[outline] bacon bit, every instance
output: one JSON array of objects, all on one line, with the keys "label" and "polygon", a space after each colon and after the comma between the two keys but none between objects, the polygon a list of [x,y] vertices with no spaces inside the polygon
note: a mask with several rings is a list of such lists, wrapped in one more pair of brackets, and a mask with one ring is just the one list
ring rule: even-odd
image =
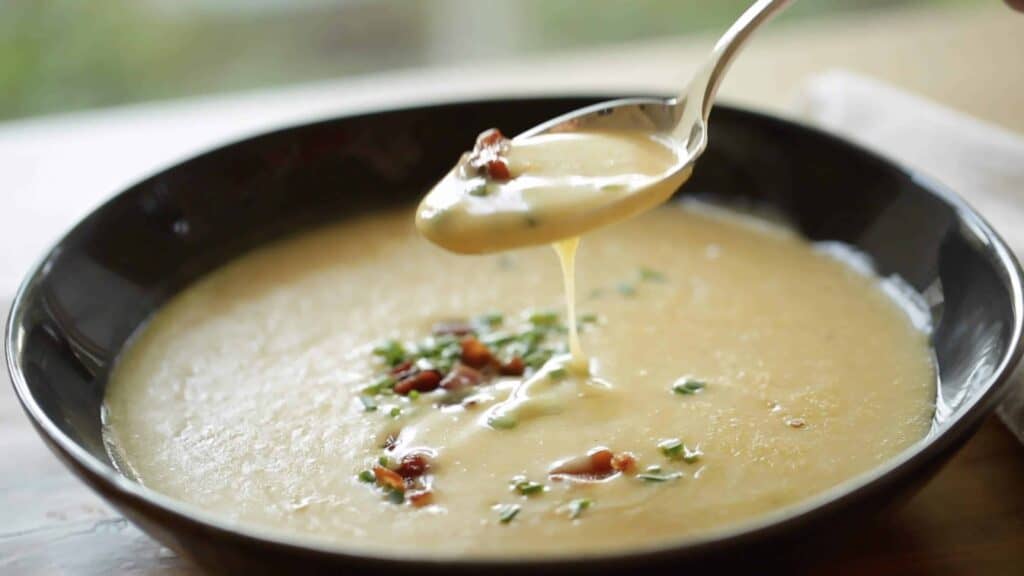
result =
[{"label": "bacon bit", "polygon": [[431,467],[431,461],[429,456],[426,452],[418,451],[414,451],[403,456],[397,469],[398,475],[406,479],[416,478],[426,473]]},{"label": "bacon bit", "polygon": [[461,358],[462,363],[473,368],[483,368],[494,361],[493,355],[488,347],[474,337],[466,337],[461,342],[462,351]]},{"label": "bacon bit", "polygon": [[505,181],[511,179],[511,174],[505,160],[499,157],[487,162],[486,166],[487,176],[493,180]]},{"label": "bacon bit", "polygon": [[616,473],[616,469],[611,465],[615,455],[607,448],[600,447],[592,450],[584,456],[572,458],[558,463],[549,471],[549,475],[555,479],[565,479],[582,481],[597,480],[603,479]]},{"label": "bacon bit", "polygon": [[513,356],[508,362],[503,364],[499,367],[499,371],[502,375],[515,376],[519,376],[523,374],[525,370],[525,364],[522,358],[518,356]]},{"label": "bacon bit", "polygon": [[452,370],[448,373],[440,383],[440,387],[448,391],[460,390],[478,385],[483,381],[483,375],[480,371],[460,363],[454,366]]},{"label": "bacon bit", "polygon": [[402,477],[396,472],[382,466],[377,465],[372,470],[377,484],[383,487],[387,487],[393,490],[403,492],[405,491],[405,483]]},{"label": "bacon bit", "polygon": [[390,375],[395,376],[403,373],[409,371],[412,367],[414,363],[410,360],[406,360],[392,368],[390,371]]},{"label": "bacon bit", "polygon": [[489,178],[495,180],[507,180],[511,178],[507,163],[502,156],[509,148],[510,142],[498,129],[489,129],[478,136],[473,150],[464,161],[479,174],[484,174]]},{"label": "bacon bit", "polygon": [[411,491],[405,495],[411,506],[419,508],[429,505],[433,503],[433,494],[431,490],[427,489]]},{"label": "bacon bit", "polygon": [[435,390],[440,385],[441,379],[441,373],[435,370],[426,370],[408,376],[398,382],[393,389],[395,393],[401,395],[405,395],[414,390],[421,392],[429,392]]},{"label": "bacon bit", "polygon": [[432,333],[436,336],[446,335],[461,336],[471,335],[475,333],[475,328],[470,324],[464,321],[456,320],[437,322],[432,328]]},{"label": "bacon bit", "polygon": [[628,474],[636,470],[636,458],[631,452],[621,452],[621,453],[614,455],[611,461],[611,466],[614,470]]}]

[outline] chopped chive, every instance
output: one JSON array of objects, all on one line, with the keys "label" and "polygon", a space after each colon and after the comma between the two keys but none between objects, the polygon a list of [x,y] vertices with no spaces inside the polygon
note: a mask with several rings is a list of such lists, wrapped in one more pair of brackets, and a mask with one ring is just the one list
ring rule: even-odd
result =
[{"label": "chopped chive", "polygon": [[374,483],[376,479],[372,471],[368,470],[362,470],[358,475],[359,480],[365,483]]},{"label": "chopped chive", "polygon": [[369,412],[376,411],[378,407],[376,402],[373,397],[366,395],[360,395],[359,399],[362,404],[364,408],[364,411]]},{"label": "chopped chive", "polygon": [[525,364],[530,368],[537,369],[544,365],[549,360],[553,354],[553,352],[548,350],[537,350],[527,354],[523,359]]},{"label": "chopped chive", "polygon": [[593,505],[593,500],[585,498],[581,498],[579,499],[575,499],[569,502],[568,506],[570,518],[575,519],[579,518],[585,510],[589,508]]},{"label": "chopped chive", "polygon": [[642,281],[655,282],[663,282],[667,279],[664,274],[656,270],[644,267],[639,270],[639,276]]},{"label": "chopped chive", "polygon": [[395,340],[389,340],[373,349],[373,354],[382,358],[388,365],[395,366],[403,362],[407,358],[407,353],[402,344]]},{"label": "chopped chive", "polygon": [[399,505],[403,504],[405,500],[405,495],[403,491],[397,490],[390,490],[387,494],[387,500],[394,504]]},{"label": "chopped chive", "polygon": [[497,416],[492,416],[488,418],[488,425],[495,429],[511,429],[516,427],[518,423],[515,417],[508,415],[501,415]]},{"label": "chopped chive", "polygon": [[499,327],[503,324],[503,315],[499,313],[489,313],[476,317],[476,323],[493,329]]},{"label": "chopped chive", "polygon": [[387,391],[391,391],[395,383],[395,379],[390,376],[384,376],[379,378],[372,384],[362,389],[361,392],[367,395],[375,395],[385,393]]},{"label": "chopped chive", "polygon": [[499,515],[499,521],[503,524],[508,524],[517,516],[521,508],[518,504],[503,504],[496,507]]},{"label": "chopped chive", "polygon": [[554,312],[535,312],[530,315],[528,319],[531,324],[538,327],[555,327],[558,323],[558,315]]},{"label": "chopped chive", "polygon": [[591,313],[587,313],[580,316],[579,323],[583,324],[587,324],[596,323],[598,320],[598,315]]},{"label": "chopped chive", "polygon": [[377,460],[378,465],[384,468],[391,469],[391,462],[387,455],[380,455]]},{"label": "chopped chive", "polygon": [[489,190],[484,180],[475,184],[468,189],[467,193],[472,196],[481,197],[489,195]]},{"label": "chopped chive", "polygon": [[495,346],[500,347],[515,341],[520,337],[514,334],[504,333],[493,333],[483,337],[481,341],[488,346]]},{"label": "chopped chive", "polygon": [[635,287],[631,284],[626,282],[621,282],[616,285],[616,289],[620,295],[627,297],[632,297],[635,295],[636,291]]},{"label": "chopped chive", "polygon": [[695,463],[703,456],[703,452],[701,451],[699,447],[692,449],[684,446],[684,453],[682,458],[684,462],[689,463]]},{"label": "chopped chive", "polygon": [[547,375],[550,380],[555,381],[560,381],[565,379],[568,375],[567,369],[560,367],[553,369],[549,371]]},{"label": "chopped chive", "polygon": [[514,490],[520,494],[528,496],[538,494],[543,492],[545,488],[544,484],[524,479],[518,479],[513,485]]},{"label": "chopped chive", "polygon": [[658,448],[665,457],[672,459],[676,459],[683,455],[685,446],[681,440],[674,438],[670,439],[664,440],[658,444]]},{"label": "chopped chive", "polygon": [[392,418],[396,418],[400,417],[402,412],[400,407],[395,406],[390,409],[389,414]]},{"label": "chopped chive", "polygon": [[650,483],[662,483],[682,477],[682,473],[678,472],[665,474],[651,473],[638,474],[636,478],[642,481]]},{"label": "chopped chive", "polygon": [[412,390],[408,393],[407,397],[410,401],[414,401],[418,399],[420,396],[420,392],[416,389]]},{"label": "chopped chive", "polygon": [[706,387],[706,383],[689,377],[679,378],[673,385],[672,389],[674,393],[682,395],[691,395],[700,391]]}]

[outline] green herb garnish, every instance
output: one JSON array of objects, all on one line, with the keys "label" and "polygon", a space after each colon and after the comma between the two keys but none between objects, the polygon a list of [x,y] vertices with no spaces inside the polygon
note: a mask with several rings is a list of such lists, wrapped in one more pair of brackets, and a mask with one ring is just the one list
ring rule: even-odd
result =
[{"label": "green herb garnish", "polygon": [[408,393],[407,397],[410,401],[414,401],[418,399],[420,396],[420,392],[416,389],[412,390]]},{"label": "green herb garnish", "polygon": [[372,384],[362,389],[362,393],[366,395],[371,395],[385,394],[393,391],[393,388],[396,382],[394,378],[390,376],[384,376],[379,378]]},{"label": "green herb garnish", "polygon": [[581,315],[579,319],[579,324],[588,324],[597,323],[598,319],[598,315],[591,313],[587,313]]},{"label": "green herb garnish", "polygon": [[676,459],[683,455],[685,446],[681,440],[675,438],[664,440],[657,445],[662,454],[668,458],[672,459]]},{"label": "green herb garnish", "polygon": [[547,375],[550,380],[555,381],[560,381],[565,379],[568,375],[567,369],[560,367],[553,369],[549,371]]},{"label": "green herb garnish", "polygon": [[639,270],[639,276],[642,281],[654,282],[658,282],[658,283],[666,281],[666,276],[662,273],[656,270],[644,267]]},{"label": "green herb garnish", "polygon": [[503,524],[508,524],[517,516],[521,508],[518,504],[503,504],[496,506],[499,516],[499,521]]},{"label": "green herb garnish", "polygon": [[474,184],[472,187],[468,188],[467,193],[472,196],[481,197],[489,195],[489,190],[486,184],[486,181],[481,181]]},{"label": "green herb garnish", "polygon": [[406,360],[407,356],[407,352],[402,344],[395,340],[390,340],[373,348],[373,354],[381,358],[388,364],[392,366],[396,366]]},{"label": "green herb garnish", "polygon": [[394,504],[399,505],[403,504],[405,500],[405,495],[403,491],[397,490],[391,490],[387,492],[387,498],[390,502]]},{"label": "green herb garnish", "polygon": [[585,510],[589,508],[593,505],[592,499],[582,498],[580,499],[575,499],[569,502],[568,506],[570,518],[575,519],[579,518]]},{"label": "green herb garnish", "polygon": [[537,369],[544,365],[549,360],[553,354],[553,352],[549,350],[536,350],[528,353],[523,359],[525,364],[530,368]]},{"label": "green herb garnish", "polygon": [[378,465],[384,468],[391,469],[392,465],[390,459],[385,455],[380,455],[377,460]]},{"label": "green herb garnish", "polygon": [[531,324],[537,327],[549,328],[558,325],[558,315],[554,312],[535,312],[530,315],[528,319]]},{"label": "green herb garnish", "polygon": [[706,387],[706,384],[702,381],[696,380],[692,378],[686,377],[678,380],[673,384],[672,389],[674,393],[682,395],[691,395],[700,391]]},{"label": "green herb garnish", "polygon": [[631,284],[626,282],[621,282],[616,285],[616,289],[619,294],[625,297],[632,297],[635,295],[636,291],[635,287]]},{"label": "green herb garnish", "polygon": [[393,418],[397,418],[401,416],[402,412],[401,408],[397,406],[390,408],[389,415]]},{"label": "green herb garnish", "polygon": [[378,406],[376,402],[372,396],[364,395],[360,395],[359,399],[363,406],[365,412],[372,412],[377,410]]},{"label": "green herb garnish", "polygon": [[502,314],[498,313],[490,313],[476,317],[476,323],[478,324],[492,329],[502,326],[504,318]]},{"label": "green herb garnish", "polygon": [[513,478],[513,489],[520,494],[527,496],[538,494],[543,492],[545,488],[543,484],[536,482],[530,481],[522,477]]},{"label": "green herb garnish", "polygon": [[497,416],[492,416],[488,418],[488,425],[496,429],[502,429],[502,430],[515,428],[517,426],[518,422],[515,417],[508,415],[501,415]]},{"label": "green herb garnish", "polygon": [[377,480],[373,472],[369,470],[362,470],[358,475],[359,480],[365,483],[373,483]]},{"label": "green herb garnish", "polygon": [[652,483],[661,483],[677,479],[683,476],[681,472],[674,472],[666,474],[650,473],[637,474],[636,478],[642,481]]}]

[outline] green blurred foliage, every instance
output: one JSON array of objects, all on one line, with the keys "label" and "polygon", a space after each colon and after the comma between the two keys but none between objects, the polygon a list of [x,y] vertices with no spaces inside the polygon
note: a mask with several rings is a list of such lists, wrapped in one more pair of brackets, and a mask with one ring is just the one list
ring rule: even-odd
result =
[{"label": "green blurred foliage", "polygon": [[[0,119],[69,110],[345,76],[381,70],[451,62],[459,58],[473,59],[472,49],[456,53],[434,50],[432,45],[452,40],[438,33],[437,20],[454,11],[467,10],[470,2],[485,2],[484,20],[491,8],[517,11],[518,36],[500,47],[510,55],[721,29],[749,3],[744,0],[301,0],[0,0]],[[785,16],[789,20],[829,12],[887,8],[922,0],[806,0],[795,4]],[[488,43],[490,28],[502,22],[485,22],[464,28],[459,46]],[[932,0],[964,3],[970,0]],[[480,16],[480,3],[472,6]]]}]

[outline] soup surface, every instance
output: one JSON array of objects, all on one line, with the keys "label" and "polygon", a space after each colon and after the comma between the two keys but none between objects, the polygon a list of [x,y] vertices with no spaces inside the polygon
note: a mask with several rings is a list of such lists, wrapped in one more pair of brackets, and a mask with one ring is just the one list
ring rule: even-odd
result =
[{"label": "soup surface", "polygon": [[[576,257],[582,345],[592,358],[589,378],[539,373],[548,357],[565,352],[562,276],[548,246],[494,256],[456,256],[420,238],[408,212],[380,213],[294,237],[242,257],[178,295],[154,317],[124,354],[107,387],[107,439],[123,470],[148,487],[240,523],[358,549],[413,555],[496,557],[525,553],[548,555],[606,552],[648,546],[729,526],[798,502],[881,464],[925,435],[934,409],[934,376],[928,339],[880,287],[878,279],[856,271],[782,228],[708,207],[671,204],[589,234]],[[445,371],[445,387],[402,395],[390,391],[393,374],[413,358],[422,371]],[[450,378],[467,359],[466,339],[484,344],[495,358],[464,386]],[[391,471],[403,471],[410,453],[422,453],[414,491],[387,491]],[[498,412],[497,407],[525,377],[536,381],[529,410]]]}]

